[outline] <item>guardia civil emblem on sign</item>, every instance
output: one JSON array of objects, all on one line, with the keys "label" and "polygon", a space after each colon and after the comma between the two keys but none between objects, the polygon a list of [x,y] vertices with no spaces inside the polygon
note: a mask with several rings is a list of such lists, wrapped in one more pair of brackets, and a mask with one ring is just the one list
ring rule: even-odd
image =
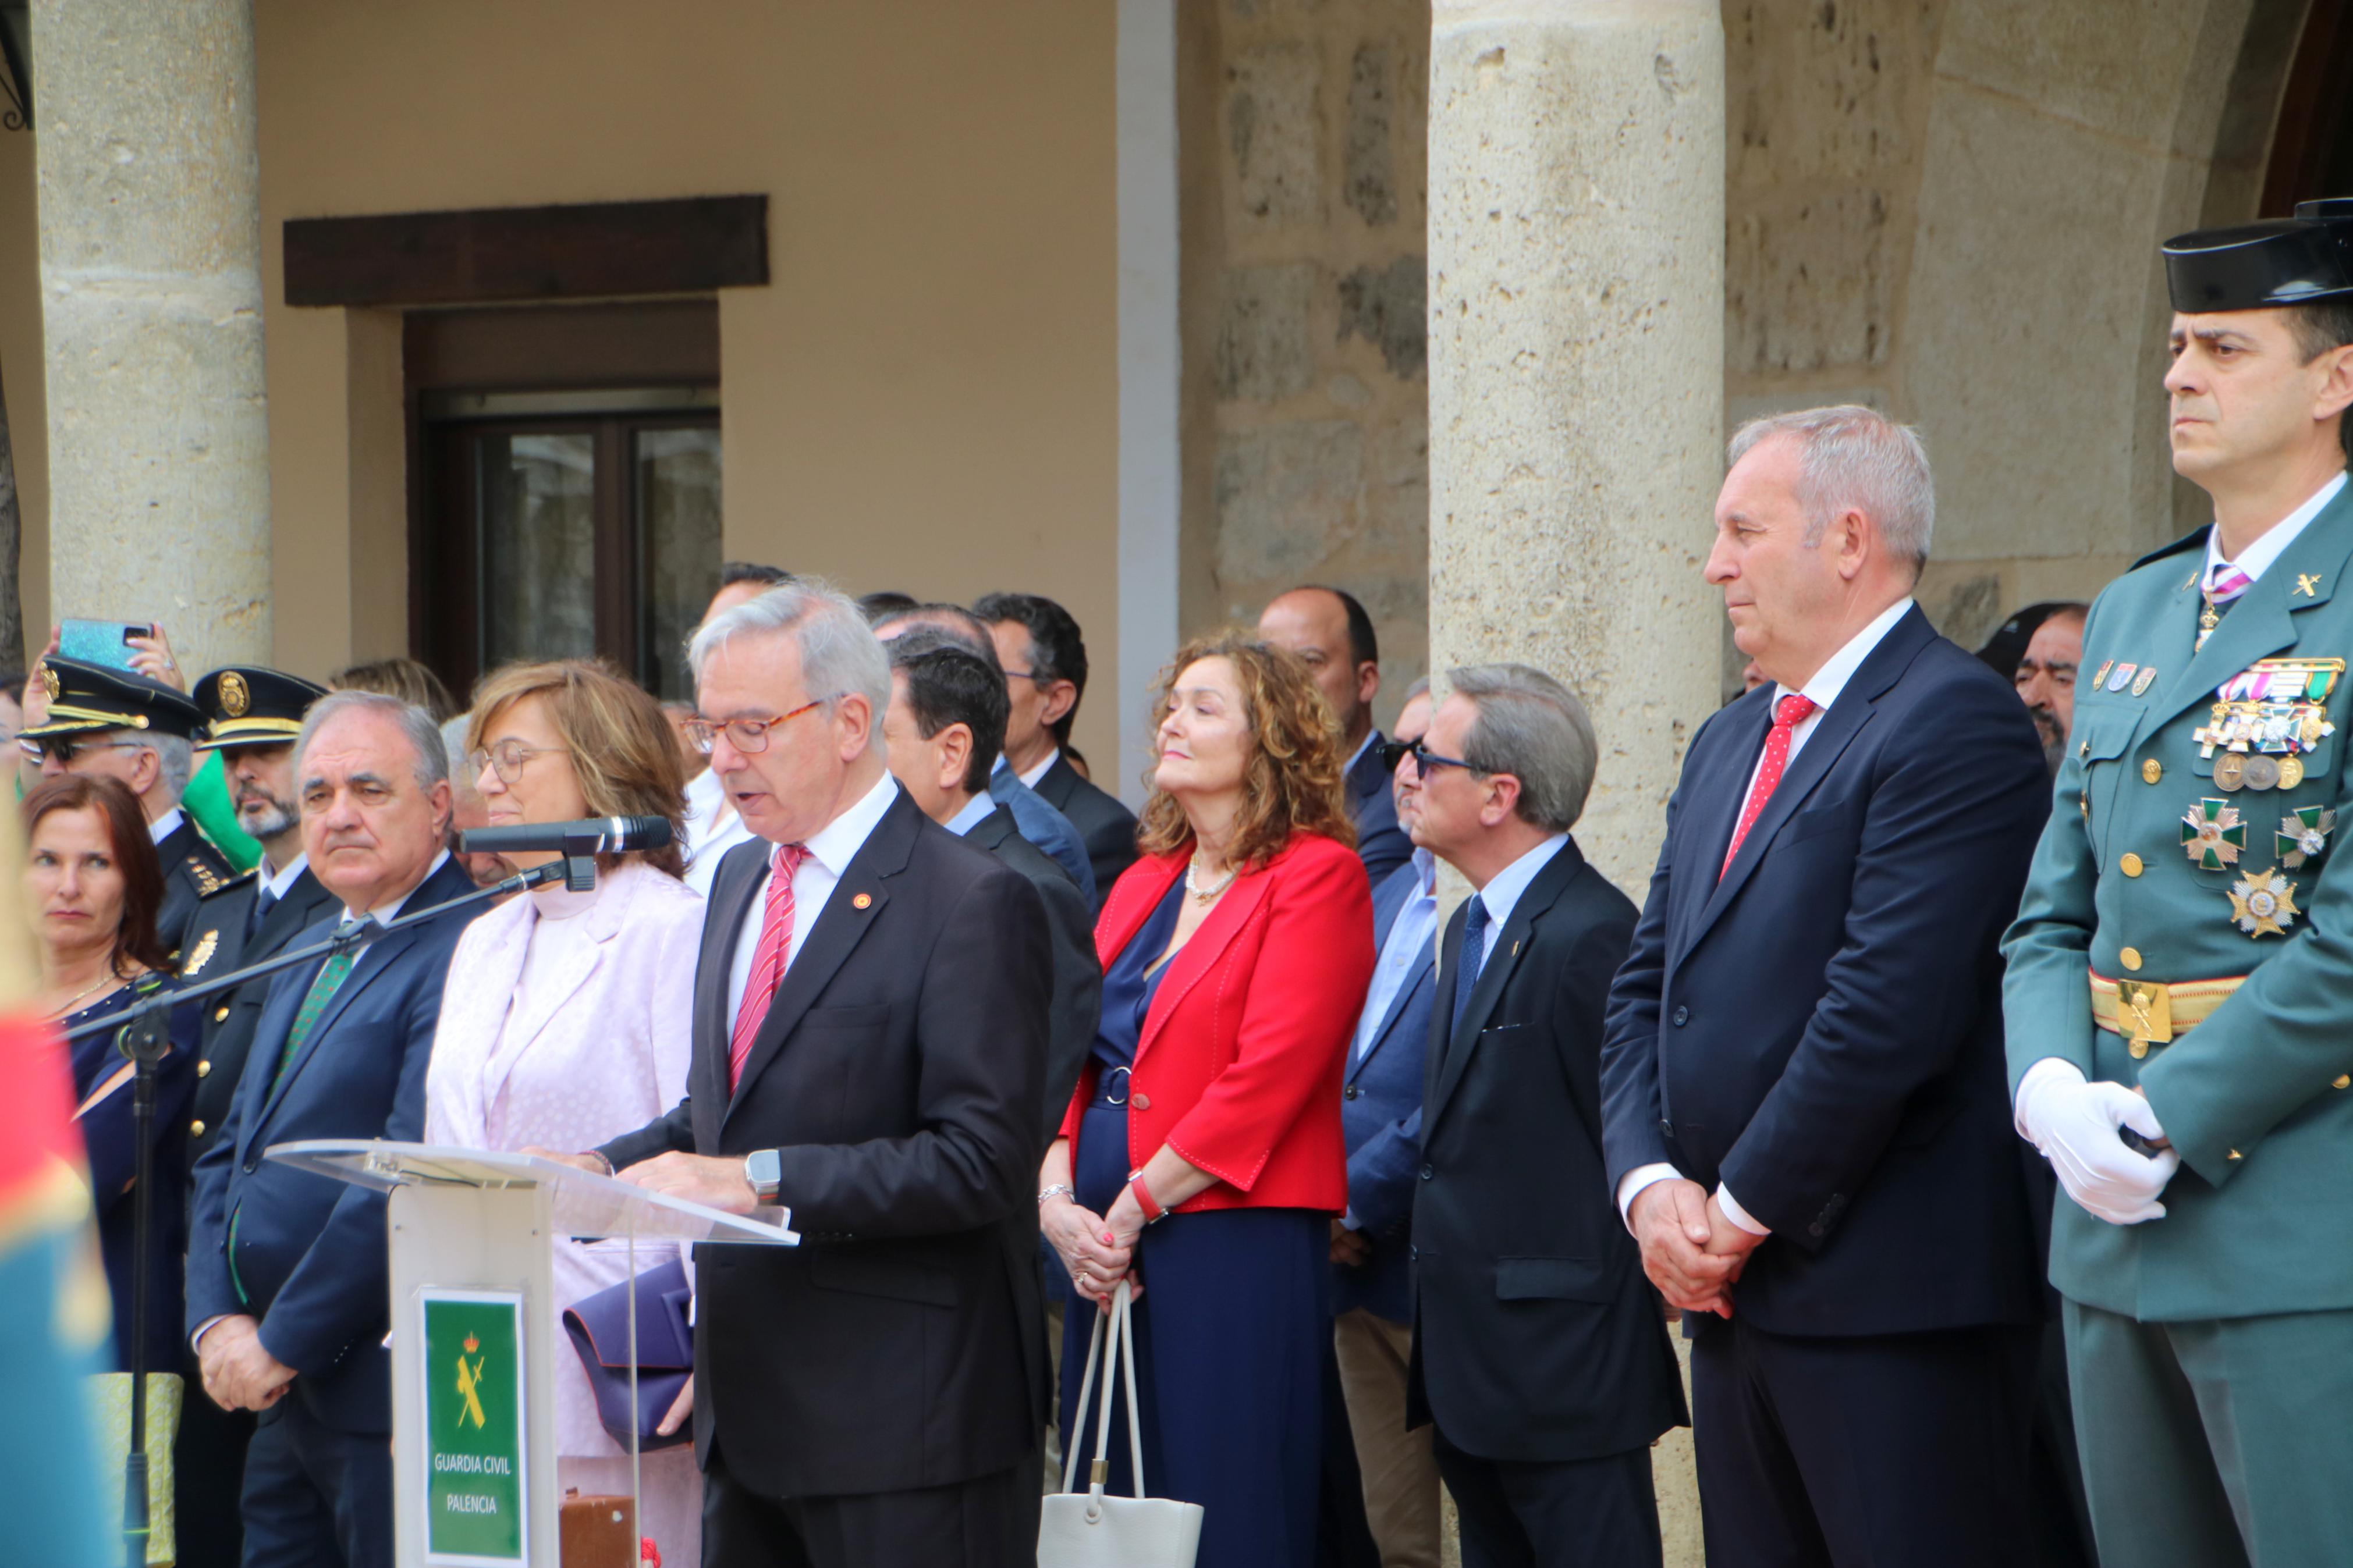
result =
[{"label": "guardia civil emblem on sign", "polygon": [[2258,938],[2267,934],[2283,935],[2300,912],[2293,900],[2296,884],[2282,876],[2277,869],[2243,873],[2230,891],[2234,923],[2247,935]]},{"label": "guardia civil emblem on sign", "polygon": [[2202,799],[2186,813],[2181,823],[2181,842],[2191,863],[2203,870],[2222,870],[2236,863],[2245,845],[2247,829],[2238,810],[2221,799]]},{"label": "guardia civil emblem on sign", "polygon": [[2283,818],[2274,844],[2282,866],[2295,869],[2324,852],[2337,819],[2335,811],[2316,805],[2297,809]]}]

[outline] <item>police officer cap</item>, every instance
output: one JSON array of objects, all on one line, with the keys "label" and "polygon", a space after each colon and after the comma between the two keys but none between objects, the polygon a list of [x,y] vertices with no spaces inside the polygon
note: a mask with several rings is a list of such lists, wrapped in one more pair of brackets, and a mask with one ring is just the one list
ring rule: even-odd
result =
[{"label": "police officer cap", "polygon": [[20,731],[20,738],[34,740],[114,730],[140,731],[194,739],[203,728],[203,714],[195,701],[183,692],[137,673],[54,655],[43,662],[38,679],[43,682],[48,703],[46,721]]},{"label": "police officer cap", "polygon": [[2353,297],[2353,197],[2299,204],[2295,217],[2187,234],[2167,240],[2163,248],[2172,307],[2179,312],[2196,313],[2285,307]]},{"label": "police officer cap", "polygon": [[235,745],[271,745],[290,743],[300,733],[304,714],[311,704],[327,694],[327,689],[304,679],[264,667],[233,666],[212,671],[196,683],[193,697],[208,721],[208,737],[197,744],[198,751]]}]

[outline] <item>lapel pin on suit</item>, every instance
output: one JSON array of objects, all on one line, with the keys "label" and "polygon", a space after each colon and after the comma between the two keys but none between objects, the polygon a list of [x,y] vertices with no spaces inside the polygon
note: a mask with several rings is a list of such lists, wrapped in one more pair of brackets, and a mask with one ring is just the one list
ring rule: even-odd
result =
[{"label": "lapel pin on suit", "polygon": [[871,893],[860,891],[851,899],[852,908],[863,911],[871,907],[873,901]]}]

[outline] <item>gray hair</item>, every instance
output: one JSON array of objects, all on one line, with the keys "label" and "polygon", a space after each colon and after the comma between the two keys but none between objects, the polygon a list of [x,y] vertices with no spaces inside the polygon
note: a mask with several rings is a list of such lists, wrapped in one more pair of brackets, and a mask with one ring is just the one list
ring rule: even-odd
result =
[{"label": "gray hair", "polygon": [[1509,773],[1521,783],[1516,809],[1520,818],[1548,831],[1567,832],[1581,816],[1598,766],[1598,738],[1586,709],[1575,693],[1544,672],[1520,664],[1492,664],[1454,669],[1448,677],[1453,694],[1470,701],[1477,711],[1463,743],[1463,760],[1482,774]]},{"label": "gray hair", "polygon": [[1407,688],[1400,706],[1409,705],[1418,698],[1430,695],[1430,681],[1429,676],[1425,675],[1418,678]]},{"label": "gray hair", "polygon": [[448,759],[440,730],[427,711],[397,698],[359,689],[343,689],[318,700],[307,711],[294,749],[294,765],[299,792],[306,755],[319,732],[336,717],[353,711],[371,712],[392,721],[409,742],[415,754],[414,775],[420,791],[429,794],[435,785],[448,782]]},{"label": "gray hair", "polygon": [[172,805],[179,804],[192,777],[195,766],[193,742],[184,737],[147,730],[120,729],[107,732],[110,739],[153,752],[157,758],[159,772],[158,784]]},{"label": "gray hair", "polygon": [[791,631],[800,658],[803,686],[808,698],[832,704],[851,694],[864,697],[871,711],[870,749],[879,754],[884,747],[881,723],[892,692],[889,658],[855,601],[819,580],[804,577],[779,585],[703,623],[688,642],[688,660],[699,688],[709,658],[734,638],[750,634]]},{"label": "gray hair", "polygon": [[1933,480],[1925,447],[1916,430],[1861,405],[1842,405],[1787,413],[1746,421],[1736,432],[1727,447],[1728,468],[1763,442],[1777,436],[1791,436],[1799,442],[1800,472],[1796,495],[1808,521],[1807,546],[1817,545],[1831,519],[1853,510],[1869,518],[1894,556],[1910,565],[1915,577],[1928,558],[1936,510]]}]

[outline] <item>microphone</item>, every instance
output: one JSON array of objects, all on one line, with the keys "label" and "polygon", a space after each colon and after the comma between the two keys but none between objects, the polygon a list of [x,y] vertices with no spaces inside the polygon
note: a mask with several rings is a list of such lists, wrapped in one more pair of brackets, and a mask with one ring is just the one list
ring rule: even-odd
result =
[{"label": "microphone", "polygon": [[495,826],[463,831],[459,836],[461,851],[469,853],[553,852],[574,856],[624,853],[660,848],[672,843],[673,832],[670,821],[660,816],[617,816],[608,818]]}]

